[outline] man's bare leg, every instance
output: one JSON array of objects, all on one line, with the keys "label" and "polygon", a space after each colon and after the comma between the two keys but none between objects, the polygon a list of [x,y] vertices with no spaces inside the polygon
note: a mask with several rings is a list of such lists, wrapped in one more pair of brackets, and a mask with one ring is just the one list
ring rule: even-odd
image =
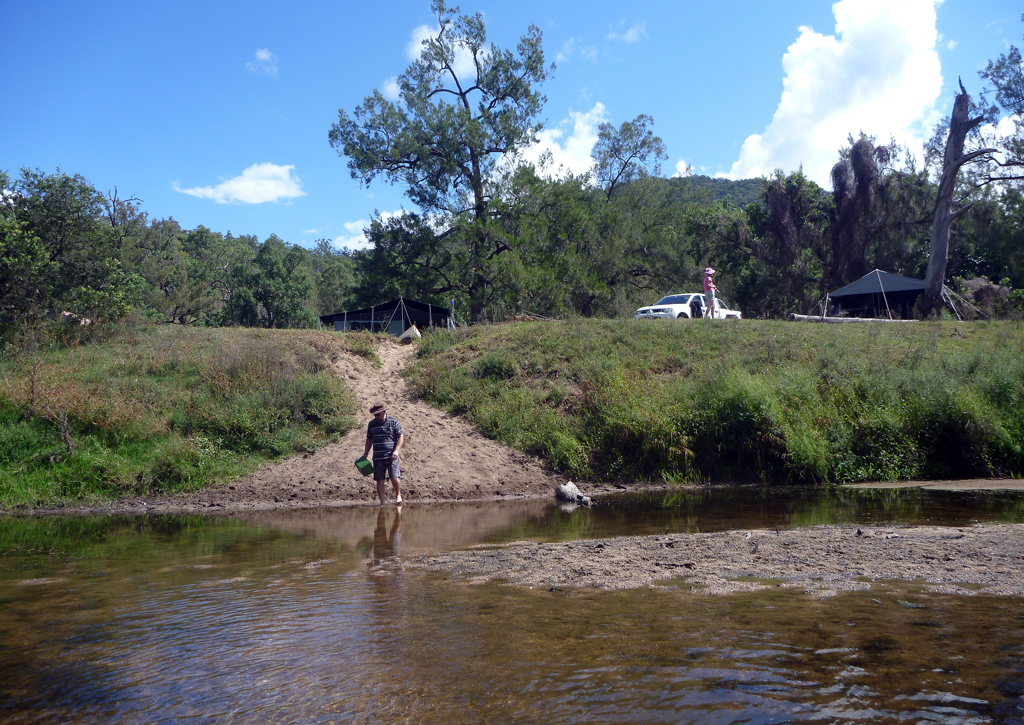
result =
[{"label": "man's bare leg", "polygon": [[376,486],[378,497],[380,501],[380,505],[382,506],[386,503],[385,492],[385,480],[381,479],[376,481]]},{"label": "man's bare leg", "polygon": [[[401,483],[400,478],[390,478],[391,482],[396,495],[396,503],[400,504],[403,502],[401,494]],[[383,490],[383,482],[381,482],[381,487]]]}]

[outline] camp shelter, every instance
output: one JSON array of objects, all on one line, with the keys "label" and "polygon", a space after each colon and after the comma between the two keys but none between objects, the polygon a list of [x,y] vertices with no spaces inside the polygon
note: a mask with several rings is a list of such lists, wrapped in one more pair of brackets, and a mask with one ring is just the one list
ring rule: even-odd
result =
[{"label": "camp shelter", "polygon": [[924,281],[893,274],[876,269],[863,277],[829,294],[830,314],[844,313],[854,317],[893,318],[907,319],[912,317],[914,304],[925,289]]},{"label": "camp shelter", "polygon": [[335,331],[366,330],[373,332],[385,332],[399,336],[414,324],[421,329],[436,326],[448,326],[452,316],[452,309],[400,297],[377,305],[361,309],[343,311],[320,316],[321,322],[325,325],[331,325]]}]

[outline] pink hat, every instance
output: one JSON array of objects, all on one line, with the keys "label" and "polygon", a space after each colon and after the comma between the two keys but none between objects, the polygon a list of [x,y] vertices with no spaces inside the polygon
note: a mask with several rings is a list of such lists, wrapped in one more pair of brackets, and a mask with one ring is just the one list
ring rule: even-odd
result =
[{"label": "pink hat", "polygon": [[704,272],[707,275],[712,275],[716,274],[716,271],[710,267],[707,267]]}]

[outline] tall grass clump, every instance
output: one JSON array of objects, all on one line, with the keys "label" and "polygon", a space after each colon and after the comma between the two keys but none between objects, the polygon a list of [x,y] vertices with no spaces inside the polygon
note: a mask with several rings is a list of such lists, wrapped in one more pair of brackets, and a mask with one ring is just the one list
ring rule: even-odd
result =
[{"label": "tall grass clump", "polygon": [[481,326],[421,345],[420,361],[409,379],[432,402],[469,417],[495,438],[546,458],[555,469],[575,477],[673,481],[762,481],[807,483],[1018,475],[1024,470],[1024,363],[1020,359],[1024,328],[1019,322],[825,325],[759,321],[721,323],[578,320]]},{"label": "tall grass clump", "polygon": [[246,473],[263,461],[297,452],[312,451],[337,438],[354,425],[355,399],[332,369],[333,362],[354,343],[342,336],[316,332],[191,328],[135,324],[102,330],[89,337],[60,338],[43,329],[7,331],[0,366],[0,446],[0,506],[35,504],[153,492],[191,490]]}]

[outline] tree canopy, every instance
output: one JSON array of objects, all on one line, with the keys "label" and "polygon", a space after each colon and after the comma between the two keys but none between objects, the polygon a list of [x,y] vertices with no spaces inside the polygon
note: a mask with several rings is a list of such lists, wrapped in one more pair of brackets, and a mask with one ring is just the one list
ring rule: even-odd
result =
[{"label": "tree canopy", "polygon": [[514,52],[488,44],[482,14],[460,15],[458,6],[450,8],[441,0],[435,0],[430,7],[438,22],[438,31],[423,42],[420,56],[398,77],[399,99],[392,101],[376,90],[350,114],[339,109],[339,119],[329,131],[329,143],[346,158],[352,176],[367,184],[380,176],[390,183],[402,183],[410,200],[418,206],[423,216],[417,222],[420,231],[431,227],[431,243],[443,258],[453,253],[465,257],[465,275],[438,274],[433,293],[464,292],[469,296],[472,316],[479,317],[492,294],[495,259],[513,247],[497,220],[501,210],[493,207],[499,166],[536,141],[545,97],[537,90],[554,68],[545,66],[541,31],[531,24]]}]

